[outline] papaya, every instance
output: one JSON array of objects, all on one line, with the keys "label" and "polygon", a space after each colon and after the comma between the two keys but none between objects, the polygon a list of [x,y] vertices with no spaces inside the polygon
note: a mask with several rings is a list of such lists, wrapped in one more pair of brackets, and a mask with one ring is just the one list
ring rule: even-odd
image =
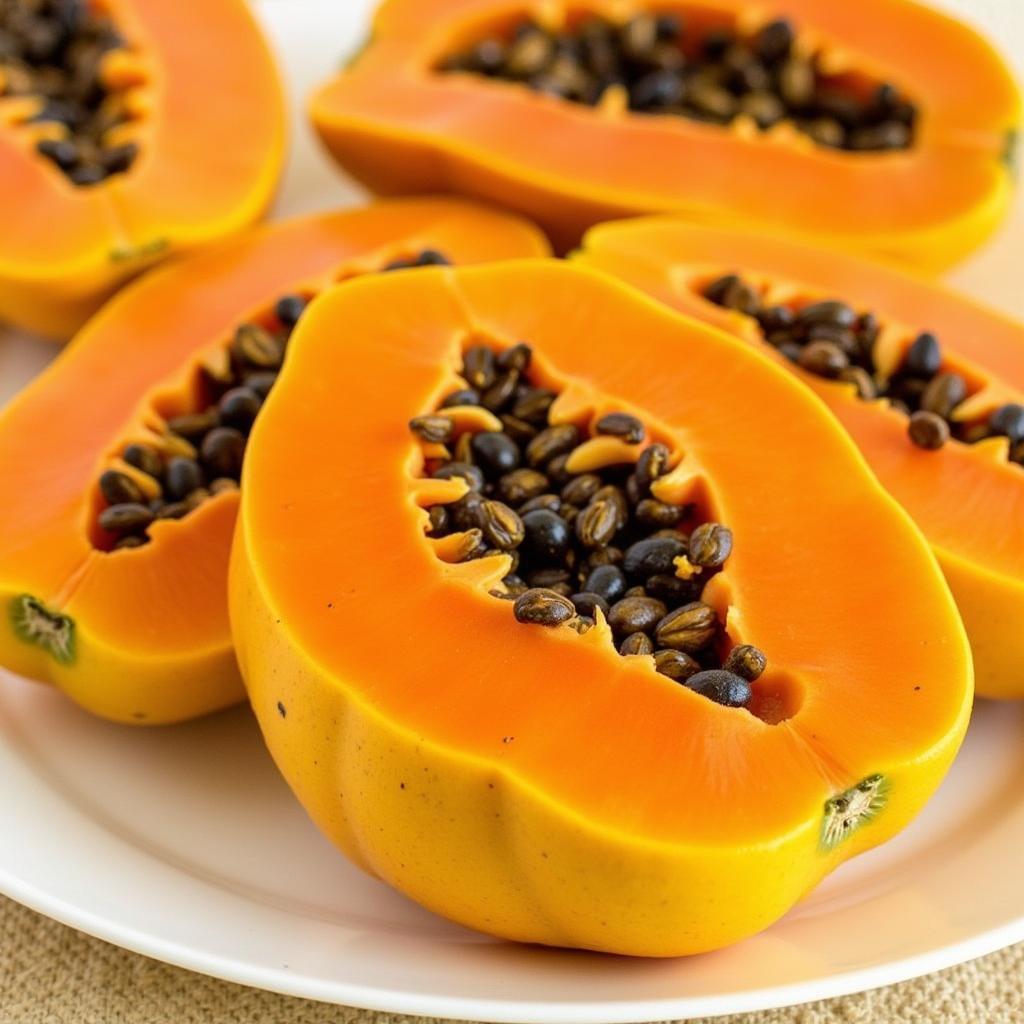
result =
[{"label": "papaya", "polygon": [[[118,722],[156,724],[185,720],[245,698],[232,648],[227,609],[228,557],[238,500],[237,481],[250,425],[276,378],[290,333],[310,298],[326,284],[378,270],[453,260],[464,262],[547,254],[546,242],[535,228],[507,215],[452,198],[392,202],[278,223],[220,244],[146,276],[113,299],[44,373],[0,412],[0,475],[6,482],[0,518],[0,666],[30,679],[53,684],[90,712]],[[335,395],[340,411],[346,403],[344,387]]]},{"label": "papaya", "polygon": [[367,278],[321,295],[298,327],[283,374],[252,434],[229,577],[231,622],[252,705],[275,761],[315,823],[358,865],[442,916],[502,938],[644,956],[682,955],[721,947],[768,926],[840,862],[891,837],[914,816],[939,782],[962,738],[972,698],[970,655],[962,625],[934,557],[907,515],[877,483],[843,430],[805,387],[729,335],[680,316],[606,275],[559,261],[522,261]]},{"label": "papaya", "polygon": [[378,7],[367,48],[311,98],[311,118],[328,149],[347,171],[381,194],[449,190],[495,200],[536,220],[564,252],[594,223],[646,213],[675,213],[698,223],[754,227],[829,240],[832,245],[933,271],[948,267],[979,244],[1003,218],[1011,192],[1011,168],[1021,107],[1019,92],[1004,62],[975,30],[912,0],[864,0],[853,5],[821,0],[791,0],[782,17],[741,0],[719,0],[709,5],[640,2],[625,7],[602,0],[509,3],[505,0],[387,0]]},{"label": "papaya", "polygon": [[234,233],[258,220],[272,199],[282,167],[285,140],[283,91],[271,53],[245,0],[210,0],[204,5],[200,32],[191,5],[175,0],[119,0],[101,3],[41,0],[30,3],[6,2],[0,7],[0,214],[4,226],[0,249],[0,319],[47,337],[66,339],[124,282],[164,258]]},{"label": "papaya", "polygon": [[[589,233],[576,259],[629,281],[675,309],[733,333],[797,375],[823,399],[860,448],[881,482],[912,516],[933,547],[960,608],[972,644],[978,693],[995,699],[1024,697],[1024,527],[1019,512],[1024,506],[1024,326],[944,287],[851,257],[748,231],[705,228],[656,217],[599,226]],[[833,319],[815,326],[824,309]]]}]

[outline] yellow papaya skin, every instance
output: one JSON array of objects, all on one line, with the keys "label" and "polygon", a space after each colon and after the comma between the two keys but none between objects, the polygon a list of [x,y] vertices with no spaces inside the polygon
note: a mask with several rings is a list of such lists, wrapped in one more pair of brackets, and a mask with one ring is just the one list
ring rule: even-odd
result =
[{"label": "yellow papaya skin", "polygon": [[[192,652],[186,665],[178,659],[142,656],[105,644],[102,638],[83,631],[76,622],[76,659],[73,665],[62,664],[41,648],[10,639],[5,631],[0,631],[0,664],[26,679],[45,679],[79,706],[97,716],[121,724],[139,725],[166,724],[189,720],[236,704],[243,698],[233,651],[221,647]],[[6,607],[15,598],[3,594],[0,599]]]},{"label": "yellow papaya skin", "polygon": [[938,548],[936,554],[959,610],[970,639],[974,663],[976,689],[979,696],[1000,700],[1020,700],[1024,694],[1024,637],[1020,631],[1020,623],[1024,622],[1024,583],[992,571]]},{"label": "yellow papaya skin", "polygon": [[309,661],[263,595],[247,551],[244,523],[239,521],[230,576],[232,617],[250,699],[271,756],[317,827],[357,865],[433,911],[460,924],[507,939],[646,957],[675,957],[721,948],[767,928],[843,861],[888,840],[904,828],[933,793],[955,756],[970,716],[970,694],[964,702],[959,726],[942,744],[887,773],[892,790],[886,812],[829,853],[821,852],[818,815],[779,841],[740,847],[673,846],[607,829],[580,816],[499,767],[431,742],[381,715],[351,689]]}]

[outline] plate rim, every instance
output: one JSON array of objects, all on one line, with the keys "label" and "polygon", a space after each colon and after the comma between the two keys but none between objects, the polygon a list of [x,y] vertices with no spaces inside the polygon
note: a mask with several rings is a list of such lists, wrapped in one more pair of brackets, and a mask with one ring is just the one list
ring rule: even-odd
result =
[{"label": "plate rim", "polygon": [[769,1010],[847,996],[903,982],[965,963],[1024,941],[1024,914],[971,937],[922,953],[812,980],[725,994],[654,999],[564,1003],[426,994],[407,994],[346,980],[327,981],[281,968],[257,967],[240,959],[205,952],[67,902],[25,882],[0,865],[0,894],[52,920],[128,951],[218,980],[297,998],[379,1012],[498,1024],[533,1024],[540,1019],[553,1024],[639,1024]]}]

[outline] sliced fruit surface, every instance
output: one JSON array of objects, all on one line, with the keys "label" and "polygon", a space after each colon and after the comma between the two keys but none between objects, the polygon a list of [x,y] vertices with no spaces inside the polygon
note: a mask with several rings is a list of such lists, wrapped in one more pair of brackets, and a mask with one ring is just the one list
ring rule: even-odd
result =
[{"label": "sliced fruit surface", "polygon": [[[118,721],[156,723],[185,719],[236,702],[243,694],[232,648],[226,605],[226,578],[242,462],[249,430],[280,369],[293,327],[319,289],[361,274],[449,260],[467,262],[548,252],[539,231],[517,219],[465,201],[421,198],[277,223],[156,272],[113,300],[42,375],[0,413],[0,471],[7,483],[0,535],[0,596],[7,628],[0,628],[0,665],[29,678],[53,683],[90,711]],[[339,410],[346,404],[344,387],[336,395]]]},{"label": "sliced fruit surface", "polygon": [[612,272],[678,310],[732,332],[797,375],[825,401],[860,448],[883,484],[914,518],[934,548],[958,602],[972,642],[979,694],[994,697],[1024,697],[1024,381],[1024,326],[951,290],[864,261],[756,233],[696,227],[662,217],[602,225],[589,233],[577,260]]},{"label": "sliced fruit surface", "polygon": [[387,0],[378,9],[369,43],[356,59],[312,97],[311,116],[327,147],[345,168],[382,193],[445,189],[494,199],[534,217],[565,250],[596,222],[642,213],[673,212],[700,223],[754,226],[830,240],[835,247],[877,254],[933,271],[948,266],[980,243],[1004,217],[1021,102],[1013,78],[994,49],[969,26],[911,0],[868,0],[854,5],[796,0],[771,10],[732,0],[709,4],[478,0]]},{"label": "sliced fruit surface", "polygon": [[276,763],[315,822],[354,861],[426,906],[461,923],[510,939],[664,957],[717,948],[769,925],[839,862],[890,837],[912,818],[937,785],[963,737],[972,696],[970,656],[960,619],[933,556],[910,519],[876,482],[842,429],[807,389],[729,335],[681,317],[603,274],[553,261],[520,262],[367,278],[322,296],[299,324],[282,378],[256,424],[245,469],[230,579],[231,619],[250,698]]},{"label": "sliced fruit surface", "polygon": [[166,256],[197,247],[243,229],[261,217],[272,198],[282,168],[285,140],[283,93],[272,55],[245,0],[212,0],[203,7],[202,32],[197,32],[194,11],[177,0],[108,0],[104,3],[45,0],[39,4],[5,3],[0,8],[0,173],[4,229],[0,247],[0,319],[46,336],[65,339],[122,283]]}]

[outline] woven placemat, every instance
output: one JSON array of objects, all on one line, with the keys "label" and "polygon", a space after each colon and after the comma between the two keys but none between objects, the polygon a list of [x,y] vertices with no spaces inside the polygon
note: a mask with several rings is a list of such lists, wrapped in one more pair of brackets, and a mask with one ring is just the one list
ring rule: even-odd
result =
[{"label": "woven placemat", "polygon": [[[142,957],[70,929],[0,896],[0,1024],[414,1024],[419,1018],[382,1014],[285,997],[212,979]],[[1020,1024],[1024,1019],[1024,948],[1022,944],[976,961],[908,983],[845,998],[763,1013],[716,1018],[719,1024]]]}]

